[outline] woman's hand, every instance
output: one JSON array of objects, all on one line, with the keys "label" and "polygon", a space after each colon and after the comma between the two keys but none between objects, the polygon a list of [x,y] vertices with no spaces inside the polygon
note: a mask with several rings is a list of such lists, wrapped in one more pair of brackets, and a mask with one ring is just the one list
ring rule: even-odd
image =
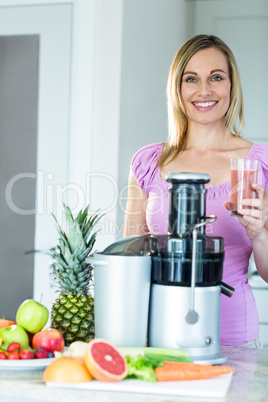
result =
[{"label": "woman's hand", "polygon": [[[239,212],[242,216],[232,213],[245,228],[248,236],[251,240],[255,238],[264,230],[265,224],[267,225],[268,219],[268,208],[264,201],[264,191],[262,187],[257,184],[253,184],[252,186],[257,193],[257,198],[253,199],[242,199],[241,203],[243,207]],[[230,210],[230,202],[225,202],[224,205],[227,210]]]}]

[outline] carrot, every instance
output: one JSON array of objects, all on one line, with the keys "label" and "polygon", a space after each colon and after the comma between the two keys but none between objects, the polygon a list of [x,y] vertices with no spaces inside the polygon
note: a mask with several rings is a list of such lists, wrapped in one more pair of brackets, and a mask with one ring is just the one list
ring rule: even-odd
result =
[{"label": "carrot", "polygon": [[228,366],[219,366],[207,365],[191,363],[183,363],[166,361],[163,366],[155,368],[156,377],[157,381],[175,381],[194,380],[211,378],[217,376],[230,373],[234,371],[234,369]]}]

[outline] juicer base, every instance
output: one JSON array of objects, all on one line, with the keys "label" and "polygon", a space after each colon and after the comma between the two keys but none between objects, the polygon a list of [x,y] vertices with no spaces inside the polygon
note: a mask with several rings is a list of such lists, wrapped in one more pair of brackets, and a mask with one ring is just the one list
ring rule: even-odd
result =
[{"label": "juicer base", "polygon": [[220,352],[217,353],[213,355],[195,356],[190,355],[189,357],[194,363],[201,364],[210,364],[214,365],[221,364],[227,361],[227,357],[223,354]]}]

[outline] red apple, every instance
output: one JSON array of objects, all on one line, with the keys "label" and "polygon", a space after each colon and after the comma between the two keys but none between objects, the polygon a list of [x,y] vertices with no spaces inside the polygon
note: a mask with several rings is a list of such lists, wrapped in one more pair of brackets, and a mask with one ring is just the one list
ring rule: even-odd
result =
[{"label": "red apple", "polygon": [[60,331],[59,330],[50,328],[42,331],[40,331],[35,334],[34,335],[32,339],[32,345],[35,350],[39,349],[37,348],[42,348],[48,351],[48,352],[52,352],[56,351],[63,352],[65,344],[64,339]]}]

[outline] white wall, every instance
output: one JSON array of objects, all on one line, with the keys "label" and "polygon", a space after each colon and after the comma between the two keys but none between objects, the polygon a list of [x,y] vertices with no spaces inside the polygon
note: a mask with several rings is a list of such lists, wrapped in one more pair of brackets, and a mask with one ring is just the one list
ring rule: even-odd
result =
[{"label": "white wall", "polygon": [[[95,77],[94,104],[94,140],[92,150],[92,171],[97,173],[91,188],[94,206],[106,209],[107,213],[103,221],[103,227],[97,241],[97,248],[102,249],[122,235],[126,189],[131,159],[134,153],[141,147],[149,143],[165,141],[167,137],[167,122],[165,90],[169,67],[176,51],[186,38],[185,9],[185,0],[119,0],[113,1],[112,7],[109,0],[99,0],[97,9]],[[117,206],[122,202],[123,206]]]},{"label": "white wall", "polygon": [[[37,169],[41,174],[36,183],[37,195],[36,200],[37,212],[31,219],[35,218],[35,240],[31,247],[21,244],[23,251],[33,248],[48,249],[55,246],[58,237],[51,215],[52,211],[62,221],[62,199],[66,200],[75,213],[89,202],[91,210],[102,209],[106,214],[102,221],[102,230],[97,238],[96,247],[101,250],[120,236],[125,212],[117,204],[124,197],[120,193],[127,183],[131,158],[140,147],[151,142],[165,141],[167,134],[166,120],[165,89],[169,66],[176,50],[185,38],[185,0],[0,0],[1,36],[6,37],[17,35],[37,35],[40,40],[39,62],[38,103],[34,97],[32,113],[37,122]],[[55,296],[48,277],[50,257],[39,253],[34,257],[34,296],[38,301],[43,294],[42,302],[49,307]],[[14,96],[7,106],[6,88],[2,90],[3,104],[19,125],[15,105],[18,97]],[[16,147],[9,166],[21,170],[16,157],[22,147]],[[28,150],[35,146],[33,141],[30,147],[26,147],[25,161],[34,161]],[[20,281],[21,288],[31,292],[32,286]],[[11,263],[11,270],[14,275],[21,265]],[[22,42],[17,56],[26,52]],[[21,194],[17,194],[16,204],[21,205]],[[4,225],[1,232],[5,237],[8,224]],[[21,132],[16,129],[13,134],[21,139]],[[28,173],[33,173],[35,167],[27,167]],[[12,315],[18,304],[14,299]],[[30,124],[24,112],[26,128]],[[28,268],[32,273],[33,257]],[[30,108],[30,101],[22,105]],[[19,142],[14,138],[15,147]],[[29,241],[28,235],[22,240]],[[23,86],[26,80],[22,77]],[[28,298],[28,294],[20,298]]]},{"label": "white wall", "polygon": [[101,250],[107,245],[114,241],[114,237],[109,227],[116,221],[116,196],[119,150],[119,129],[120,107],[121,68],[122,60],[121,56],[122,48],[123,0],[97,0],[95,3],[94,51],[93,58],[93,102],[91,144],[89,155],[91,161],[90,172],[90,187],[91,210],[101,209],[106,215],[102,220],[101,230],[97,240],[97,248]]},{"label": "white wall", "polygon": [[[118,186],[124,198],[127,193],[126,187],[131,159],[134,153],[141,147],[149,143],[167,141],[166,84],[170,65],[177,49],[185,39],[185,1],[171,0],[158,1],[152,0],[132,0],[124,3],[121,87],[119,156]],[[119,205],[117,210],[118,236],[122,235],[122,227],[124,216],[124,208],[126,203],[123,199],[122,206]]]}]

